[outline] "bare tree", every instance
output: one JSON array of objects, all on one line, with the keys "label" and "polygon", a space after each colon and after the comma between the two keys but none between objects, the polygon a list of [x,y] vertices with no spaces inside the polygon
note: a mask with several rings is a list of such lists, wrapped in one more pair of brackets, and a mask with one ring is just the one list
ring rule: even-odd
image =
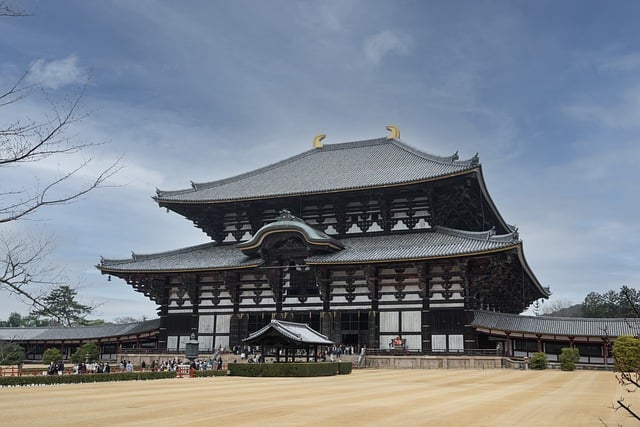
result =
[{"label": "bare tree", "polygon": [[[629,327],[630,331],[629,335],[616,338],[614,342],[613,348],[615,363],[616,378],[621,386],[629,393],[634,393],[640,389],[640,333],[637,322],[633,322],[629,319],[627,323]],[[632,314],[629,317],[636,319],[640,318],[640,310],[637,305],[637,291],[624,285],[621,290],[620,295],[624,302],[629,305]],[[622,409],[638,421],[640,421],[640,413],[621,397],[611,406],[616,411]]]},{"label": "bare tree", "polygon": [[[6,90],[0,92],[0,173],[0,228],[0,249],[0,289],[11,292],[40,310],[47,308],[31,285],[61,285],[57,270],[48,266],[44,257],[49,253],[50,244],[42,238],[31,239],[8,233],[6,224],[23,219],[46,207],[67,204],[80,198],[95,189],[105,185],[107,180],[121,168],[119,158],[103,169],[94,167],[94,160],[88,153],[100,143],[84,142],[72,133],[75,125],[87,116],[78,112],[85,88],[76,94],[72,94],[68,102],[47,101],[45,113],[36,118],[25,116],[22,107],[37,94],[42,94],[48,99],[46,88],[42,83],[31,81],[28,69]],[[54,159],[61,160],[65,156],[70,159],[72,165],[42,183],[37,176],[30,181],[29,178],[11,179],[8,174],[30,163]],[[0,16],[23,16],[22,12],[16,12],[0,0]],[[72,156],[82,152],[84,157],[79,160]]]},{"label": "bare tree", "polygon": [[21,16],[29,16],[29,14],[23,10],[20,10],[10,5],[3,1],[1,2],[0,3],[0,16],[10,16],[14,17]]}]

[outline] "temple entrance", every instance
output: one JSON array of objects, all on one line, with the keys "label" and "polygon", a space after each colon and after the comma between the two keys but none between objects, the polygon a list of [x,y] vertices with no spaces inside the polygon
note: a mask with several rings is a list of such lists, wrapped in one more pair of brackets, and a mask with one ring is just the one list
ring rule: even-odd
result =
[{"label": "temple entrance", "polygon": [[358,333],[343,333],[342,336],[342,342],[340,342],[346,346],[352,345],[354,348],[358,348],[359,343],[358,340]]}]

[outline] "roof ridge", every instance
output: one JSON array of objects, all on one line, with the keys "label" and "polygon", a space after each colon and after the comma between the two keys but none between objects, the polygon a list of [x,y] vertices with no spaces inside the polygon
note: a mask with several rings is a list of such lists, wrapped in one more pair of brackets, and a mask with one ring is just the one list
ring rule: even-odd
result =
[{"label": "roof ridge", "polygon": [[386,142],[385,138],[356,141],[332,144],[324,144],[322,148],[313,148],[293,156],[265,166],[230,177],[218,180],[199,183],[191,181],[192,188],[180,190],[167,191],[156,189],[156,196],[154,199],[158,197],[183,194],[199,190],[211,188],[250,177],[275,169],[284,165],[316,153],[319,150],[328,151],[332,151],[341,149],[356,148],[369,145],[379,145]]},{"label": "roof ridge", "polygon": [[471,159],[464,160],[459,160],[459,155],[458,151],[449,156],[440,156],[426,152],[403,141],[398,139],[389,140],[400,148],[406,151],[423,158],[432,161],[444,164],[452,164],[472,166],[474,167],[479,165],[479,156],[477,152]]}]

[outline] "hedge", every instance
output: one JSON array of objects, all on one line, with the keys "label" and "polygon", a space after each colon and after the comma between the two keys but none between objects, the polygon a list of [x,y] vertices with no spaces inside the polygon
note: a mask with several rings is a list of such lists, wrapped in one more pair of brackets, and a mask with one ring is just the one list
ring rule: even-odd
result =
[{"label": "hedge", "polygon": [[235,376],[260,377],[301,377],[330,376],[338,374],[351,374],[352,365],[350,362],[295,362],[291,363],[272,363],[268,364],[232,363],[228,365],[230,375]]},{"label": "hedge", "polygon": [[224,369],[225,370],[196,370],[195,373],[195,377],[206,377],[221,376],[225,376],[229,375],[229,374],[228,370]]},{"label": "hedge", "polygon": [[0,377],[0,387],[13,386],[44,385],[85,383],[121,381],[150,380],[172,378],[176,377],[176,371],[161,371],[159,372],[145,372],[123,373],[64,375],[20,376]]}]

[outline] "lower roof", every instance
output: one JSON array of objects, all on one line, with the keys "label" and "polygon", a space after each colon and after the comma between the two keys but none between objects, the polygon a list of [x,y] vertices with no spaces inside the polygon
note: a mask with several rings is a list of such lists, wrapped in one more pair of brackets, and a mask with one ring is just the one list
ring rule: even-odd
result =
[{"label": "lower roof", "polygon": [[[611,338],[626,335],[636,335],[640,329],[640,319],[604,318],[570,318],[539,316],[527,316],[477,310],[473,312],[474,316],[471,326],[476,330],[504,335],[508,333],[560,337],[578,337]],[[18,342],[35,341],[85,340],[111,338],[157,332],[160,326],[160,318],[146,321],[119,325],[106,325],[64,328],[60,327],[12,328],[0,328],[0,341],[14,341]],[[276,320],[249,336],[246,340],[256,338],[269,332],[276,332],[295,342],[324,345],[334,344],[326,337],[303,324]]]},{"label": "lower roof", "polygon": [[536,335],[545,335],[575,337],[590,337],[613,338],[625,335],[637,335],[640,330],[640,319],[604,318],[572,318],[537,316],[529,316],[483,311],[475,311],[473,321],[471,325],[474,329],[483,329],[495,332],[512,333],[522,333]]},{"label": "lower roof", "polygon": [[116,337],[134,335],[150,332],[154,332],[158,330],[160,326],[160,319],[155,319],[151,320],[124,324],[110,324],[82,327],[38,327],[16,328],[0,328],[0,341],[49,341],[72,340],[83,340]]},{"label": "lower roof", "polygon": [[[521,246],[516,233],[498,236],[491,231],[483,232],[468,232],[441,227],[434,228],[420,232],[386,235],[373,235],[344,238],[339,241],[345,248],[334,253],[313,255],[307,259],[307,264],[345,264],[379,262],[393,262],[423,260],[472,255],[507,250]],[[259,258],[249,258],[234,245],[217,245],[213,242],[172,251],[146,255],[133,254],[131,258],[117,260],[101,259],[101,263],[96,267],[104,273],[171,273],[235,269],[257,267],[264,262]]]}]

